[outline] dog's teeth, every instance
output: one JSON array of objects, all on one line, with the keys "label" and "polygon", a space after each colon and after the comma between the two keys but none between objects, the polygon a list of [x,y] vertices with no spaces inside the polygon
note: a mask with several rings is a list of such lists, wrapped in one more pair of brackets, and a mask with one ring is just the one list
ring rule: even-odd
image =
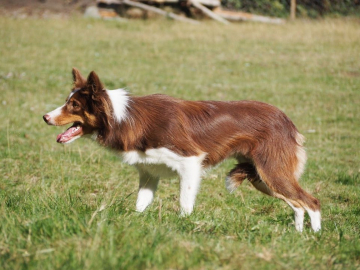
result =
[{"label": "dog's teeth", "polygon": [[72,133],[76,132],[79,128],[80,127],[75,127],[77,128],[73,129]]}]

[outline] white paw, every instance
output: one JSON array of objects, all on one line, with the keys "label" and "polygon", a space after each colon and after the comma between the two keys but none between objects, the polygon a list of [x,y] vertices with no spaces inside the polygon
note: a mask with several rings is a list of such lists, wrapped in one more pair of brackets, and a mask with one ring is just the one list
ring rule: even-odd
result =
[{"label": "white paw", "polygon": [[143,212],[151,203],[153,199],[153,193],[151,190],[147,189],[140,189],[137,200],[136,205],[136,211],[139,212]]},{"label": "white paw", "polygon": [[320,211],[313,211],[310,209],[306,209],[310,217],[311,221],[311,226],[315,233],[321,230],[321,215]]},{"label": "white paw", "polygon": [[295,224],[295,227],[297,231],[301,233],[303,230],[303,224]]},{"label": "white paw", "polygon": [[142,212],[146,209],[148,205],[143,205],[137,204],[136,207],[136,211],[141,213]]},{"label": "white paw", "polygon": [[193,207],[182,207],[181,210],[180,215],[181,217],[185,217],[189,216],[192,212],[193,211]]},{"label": "white paw", "polygon": [[295,227],[297,231],[302,232],[303,230],[304,216],[305,210],[301,208],[293,208],[295,212]]}]

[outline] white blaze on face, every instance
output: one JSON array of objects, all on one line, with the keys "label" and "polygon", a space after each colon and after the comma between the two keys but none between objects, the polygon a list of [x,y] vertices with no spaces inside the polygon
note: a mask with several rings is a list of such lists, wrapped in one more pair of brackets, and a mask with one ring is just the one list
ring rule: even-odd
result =
[{"label": "white blaze on face", "polygon": [[70,100],[70,99],[74,94],[80,90],[80,88],[76,88],[78,89],[74,89],[69,95],[68,99],[66,100]]},{"label": "white blaze on face", "polygon": [[[51,117],[50,118],[48,122],[48,124],[53,125],[57,125],[56,120],[56,118],[62,114],[62,109],[66,106],[66,102],[65,104],[52,111],[46,114]],[[71,100],[70,99],[76,92],[80,90],[81,89],[76,89],[72,91],[67,99],[67,100]]]},{"label": "white blaze on face", "polygon": [[[75,123],[64,132],[58,135],[56,139],[58,143],[69,143],[81,137],[83,134],[82,126],[78,124]],[[47,123],[51,125],[59,125],[57,119],[57,118],[63,114],[63,110],[66,106],[67,102],[65,104],[52,111],[48,113],[47,114]],[[71,98],[76,92],[80,90],[81,89],[76,89],[72,91],[67,99],[67,101],[71,99]]]},{"label": "white blaze on face", "polygon": [[60,116],[62,114],[62,110],[65,106],[67,104],[63,104],[65,105],[61,106],[54,110],[46,114],[51,117],[50,118],[48,122],[48,124],[53,125],[57,125],[56,120],[56,118]]}]

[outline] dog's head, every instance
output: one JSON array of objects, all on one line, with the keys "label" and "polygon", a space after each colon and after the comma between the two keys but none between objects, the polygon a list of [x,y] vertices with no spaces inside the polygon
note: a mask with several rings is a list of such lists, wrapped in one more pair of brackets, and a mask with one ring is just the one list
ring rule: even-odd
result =
[{"label": "dog's head", "polygon": [[112,114],[109,100],[103,85],[96,73],[92,71],[86,80],[75,67],[72,71],[74,84],[71,93],[67,98],[65,104],[58,108],[44,115],[43,118],[46,123],[50,125],[61,126],[69,124],[73,124],[65,131],[57,136],[57,142],[62,143],[69,143],[79,138],[84,135],[97,133],[109,120]]}]

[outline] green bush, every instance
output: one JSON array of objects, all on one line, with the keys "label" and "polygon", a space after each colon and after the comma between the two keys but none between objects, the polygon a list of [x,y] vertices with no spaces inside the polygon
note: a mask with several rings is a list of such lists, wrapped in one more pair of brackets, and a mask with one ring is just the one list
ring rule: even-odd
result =
[{"label": "green bush", "polygon": [[[337,15],[344,16],[353,15],[360,16],[360,0],[297,0],[297,16],[314,18],[329,15]],[[222,5],[228,9],[239,10],[252,13],[280,17],[285,17],[289,16],[290,8],[290,0],[259,0],[255,1],[251,0],[222,0]]]}]

